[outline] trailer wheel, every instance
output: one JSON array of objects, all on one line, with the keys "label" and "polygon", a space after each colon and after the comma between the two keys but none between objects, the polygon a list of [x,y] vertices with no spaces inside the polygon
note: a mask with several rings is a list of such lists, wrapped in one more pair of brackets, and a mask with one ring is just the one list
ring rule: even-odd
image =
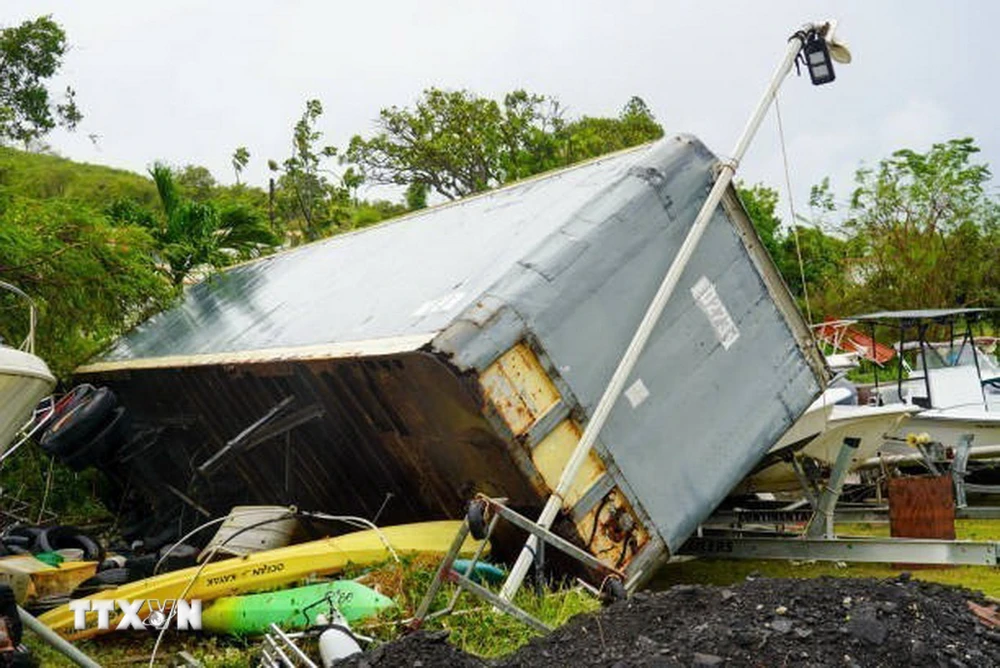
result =
[{"label": "trailer wheel", "polygon": [[45,452],[51,455],[67,455],[72,448],[84,442],[98,431],[117,404],[117,399],[110,389],[102,387],[81,397],[77,403],[49,426],[41,438],[40,444]]},{"label": "trailer wheel", "polygon": [[608,576],[602,585],[601,590],[601,600],[604,605],[609,605],[627,599],[627,592],[623,582],[618,577],[612,576]]},{"label": "trailer wheel", "polygon": [[470,532],[473,538],[480,541],[485,539],[487,534],[486,505],[483,501],[476,500],[470,502],[468,506],[466,518]]},{"label": "trailer wheel", "polygon": [[99,432],[87,442],[74,448],[71,453],[64,457],[64,462],[71,470],[81,471],[91,465],[95,465],[110,459],[126,439],[131,425],[130,415],[122,405],[112,409],[111,415],[101,424]]},{"label": "trailer wheel", "polygon": [[16,599],[13,591],[11,587],[7,585],[0,585],[0,617],[6,618],[8,630],[14,645],[20,644],[23,633],[23,627],[18,613]]},{"label": "trailer wheel", "polygon": [[45,529],[39,534],[36,545],[42,551],[48,552],[66,548],[74,548],[83,550],[83,561],[102,561],[104,557],[104,550],[98,543],[75,527],[69,526],[53,526]]},{"label": "trailer wheel", "polygon": [[103,591],[116,588],[122,585],[138,580],[141,576],[134,573],[128,568],[111,568],[99,572],[90,578],[83,581],[75,588],[70,596],[71,599],[88,598]]}]

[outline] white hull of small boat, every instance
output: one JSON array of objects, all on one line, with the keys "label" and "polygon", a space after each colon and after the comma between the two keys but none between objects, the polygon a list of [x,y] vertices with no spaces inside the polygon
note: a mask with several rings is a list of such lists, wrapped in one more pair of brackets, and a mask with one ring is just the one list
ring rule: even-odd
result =
[{"label": "white hull of small boat", "polygon": [[[981,404],[977,406],[925,410],[917,415],[894,434],[894,439],[904,441],[908,435],[928,435],[930,441],[939,442],[944,446],[952,448],[956,447],[962,435],[969,434],[973,435],[972,448],[972,456],[977,457],[979,448],[1000,445],[1000,409],[995,408],[988,410]],[[889,443],[885,450],[893,454],[900,454],[913,451],[903,443]]]},{"label": "white hull of small boat", "polygon": [[[836,460],[845,439],[851,437],[859,439],[860,444],[852,459],[851,470],[856,469],[876,454],[884,443],[887,435],[897,431],[901,423],[920,408],[899,404],[877,407],[850,405],[838,405],[826,406],[829,410],[821,432],[798,452],[798,456],[811,458],[824,465],[831,466]],[[733,493],[774,492],[798,491],[802,488],[790,464],[780,461],[746,478]],[[795,443],[784,438],[770,452],[778,452],[785,442]],[[795,430],[798,423],[788,431]],[[817,413],[823,415],[818,408]]]},{"label": "white hull of small boat", "polygon": [[6,451],[19,431],[29,421],[33,410],[41,399],[50,393],[56,384],[56,380],[43,360],[32,354],[8,347],[0,346],[0,454]]}]

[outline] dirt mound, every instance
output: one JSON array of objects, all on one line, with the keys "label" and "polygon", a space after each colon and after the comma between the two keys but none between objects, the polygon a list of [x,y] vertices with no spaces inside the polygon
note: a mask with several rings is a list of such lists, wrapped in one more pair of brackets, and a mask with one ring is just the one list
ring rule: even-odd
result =
[{"label": "dirt mound", "polygon": [[430,632],[421,631],[393,642],[377,647],[372,650],[336,663],[337,668],[377,668],[401,666],[431,668],[441,667],[456,668],[486,668],[487,664],[483,660],[463,652],[447,642],[448,631]]},{"label": "dirt mound", "polygon": [[489,664],[464,654],[447,644],[439,635],[418,634],[358,657],[356,666],[491,666],[498,668],[565,666],[622,666],[821,667],[1000,666],[1000,633],[975,619],[966,601],[982,602],[982,596],[965,590],[909,580],[905,575],[893,580],[821,578],[812,580],[759,579],[728,588],[694,585],[677,586],[662,592],[640,594],[595,614],[579,616],[546,637],[536,639],[512,655]]}]

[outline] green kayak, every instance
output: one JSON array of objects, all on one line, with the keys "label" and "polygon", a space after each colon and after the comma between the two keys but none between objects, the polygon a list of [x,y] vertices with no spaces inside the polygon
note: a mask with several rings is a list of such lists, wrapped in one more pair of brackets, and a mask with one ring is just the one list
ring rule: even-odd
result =
[{"label": "green kayak", "polygon": [[311,627],[320,613],[329,616],[331,602],[350,624],[369,618],[395,605],[393,600],[359,583],[347,580],[315,584],[271,592],[247,595],[223,597],[214,601],[202,614],[202,629],[208,632],[244,635],[260,634],[266,631],[271,623],[275,623],[284,629],[298,629]]}]

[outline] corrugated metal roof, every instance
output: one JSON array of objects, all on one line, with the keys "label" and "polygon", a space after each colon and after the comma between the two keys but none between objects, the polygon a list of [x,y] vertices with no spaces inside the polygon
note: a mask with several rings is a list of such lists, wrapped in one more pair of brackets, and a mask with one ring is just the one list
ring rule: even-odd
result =
[{"label": "corrugated metal roof", "polygon": [[436,333],[542,241],[570,221],[587,202],[626,177],[631,167],[655,146],[647,145],[480,195],[406,216],[374,227],[303,246],[230,269],[188,289],[180,304],[147,320],[123,338],[102,359],[108,362],[167,356],[190,356],[361,341]]}]

